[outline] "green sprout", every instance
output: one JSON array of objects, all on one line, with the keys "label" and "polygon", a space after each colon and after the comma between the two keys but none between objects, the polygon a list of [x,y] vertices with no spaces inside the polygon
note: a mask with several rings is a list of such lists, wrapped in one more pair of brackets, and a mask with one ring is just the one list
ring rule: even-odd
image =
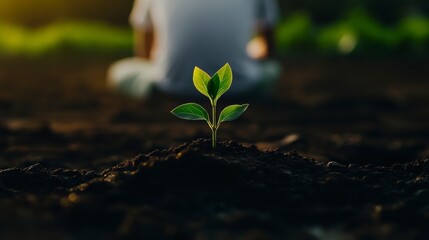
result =
[{"label": "green sprout", "polygon": [[217,120],[217,103],[220,97],[230,89],[233,78],[232,70],[229,64],[226,64],[211,77],[205,72],[196,66],[193,75],[193,82],[195,87],[200,93],[209,98],[212,108],[212,121],[208,113],[201,105],[194,103],[187,103],[179,106],[172,110],[171,113],[180,118],[187,120],[205,120],[208,124],[212,132],[212,146],[215,150],[217,139],[217,131],[222,122],[233,121],[242,115],[248,108],[249,104],[237,105],[232,105],[225,108],[220,114]]}]

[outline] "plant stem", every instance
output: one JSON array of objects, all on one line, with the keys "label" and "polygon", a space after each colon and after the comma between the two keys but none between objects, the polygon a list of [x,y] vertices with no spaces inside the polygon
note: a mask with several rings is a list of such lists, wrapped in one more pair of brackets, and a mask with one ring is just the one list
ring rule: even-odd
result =
[{"label": "plant stem", "polygon": [[217,136],[217,124],[216,107],[216,103],[213,103],[212,106],[212,121],[213,125],[212,130],[212,146],[214,150],[216,148]]}]

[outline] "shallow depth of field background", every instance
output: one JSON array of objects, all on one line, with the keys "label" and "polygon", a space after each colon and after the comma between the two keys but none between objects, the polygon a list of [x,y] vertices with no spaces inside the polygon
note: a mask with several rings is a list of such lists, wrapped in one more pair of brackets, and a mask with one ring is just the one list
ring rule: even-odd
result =
[{"label": "shallow depth of field background", "polygon": [[[378,55],[394,57],[401,56],[421,56],[429,53],[429,3],[425,0],[402,1],[398,0],[347,0],[343,1],[337,0],[316,1],[304,0],[281,0],[282,18],[277,30],[278,55],[282,57],[301,55],[320,55],[324,56],[347,55]],[[54,56],[128,56],[132,54],[132,33],[128,25],[128,17],[132,4],[132,0],[119,1],[115,0],[41,0],[37,1],[29,0],[1,0],[0,5],[0,57],[15,57],[36,58]]]},{"label": "shallow depth of field background", "polygon": [[[270,98],[228,102],[226,97],[219,101],[219,110],[230,104],[250,102],[249,110],[234,122],[223,123],[218,133],[219,142],[233,140],[263,151],[278,149],[273,153],[256,152],[254,148],[235,147],[236,143],[219,145],[228,147],[219,154],[203,153],[205,148],[176,147],[200,138],[210,139],[210,130],[204,122],[179,120],[170,113],[172,108],[189,101],[159,93],[143,101],[129,98],[107,88],[106,71],[113,62],[133,55],[133,33],[127,22],[133,0],[0,0],[0,239],[194,239],[300,239],[428,239],[429,195],[429,0],[279,0],[282,16],[276,31],[277,55],[284,70]],[[207,108],[209,101],[192,99]]]}]

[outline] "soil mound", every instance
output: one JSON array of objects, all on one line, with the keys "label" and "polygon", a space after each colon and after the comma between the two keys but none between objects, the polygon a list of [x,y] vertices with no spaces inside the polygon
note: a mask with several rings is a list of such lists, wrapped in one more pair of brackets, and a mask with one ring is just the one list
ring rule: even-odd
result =
[{"label": "soil mound", "polygon": [[[27,168],[17,168],[0,171],[0,194],[5,200],[21,196],[29,201],[45,214],[51,214],[56,224],[88,237],[88,226],[106,237],[160,239],[196,239],[200,237],[220,236],[212,239],[233,239],[237,236],[250,236],[242,239],[288,239],[298,235],[303,239],[322,238],[331,235],[323,229],[333,229],[341,239],[353,236],[359,239],[369,234],[377,238],[397,239],[414,234],[409,240],[427,236],[425,225],[429,218],[429,160],[423,159],[404,164],[394,164],[390,166],[359,165],[351,164],[346,166],[336,162],[320,162],[303,157],[295,153],[283,153],[279,151],[262,152],[253,145],[243,145],[234,141],[220,142],[215,152],[211,148],[210,141],[202,139],[167,150],[157,150],[149,154],[141,155],[98,173],[93,171],[57,169],[49,170],[37,164]],[[55,223],[47,221],[48,227]],[[10,205],[19,204],[5,201]]]}]

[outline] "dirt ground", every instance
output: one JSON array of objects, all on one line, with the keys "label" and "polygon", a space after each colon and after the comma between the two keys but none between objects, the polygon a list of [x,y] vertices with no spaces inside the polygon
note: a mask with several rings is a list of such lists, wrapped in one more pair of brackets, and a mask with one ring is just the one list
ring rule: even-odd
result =
[{"label": "dirt ground", "polygon": [[187,100],[158,94],[144,101],[132,100],[109,91],[105,86],[105,73],[111,59],[0,60],[0,172],[0,239],[7,239],[300,239],[427,239],[429,222],[429,84],[428,59],[330,58],[284,59],[284,73],[271,99],[246,99],[252,106],[238,121],[224,124],[219,131],[220,145],[218,152],[211,153],[208,141],[195,139],[211,137],[205,123],[183,121],[172,116],[168,111]]}]

